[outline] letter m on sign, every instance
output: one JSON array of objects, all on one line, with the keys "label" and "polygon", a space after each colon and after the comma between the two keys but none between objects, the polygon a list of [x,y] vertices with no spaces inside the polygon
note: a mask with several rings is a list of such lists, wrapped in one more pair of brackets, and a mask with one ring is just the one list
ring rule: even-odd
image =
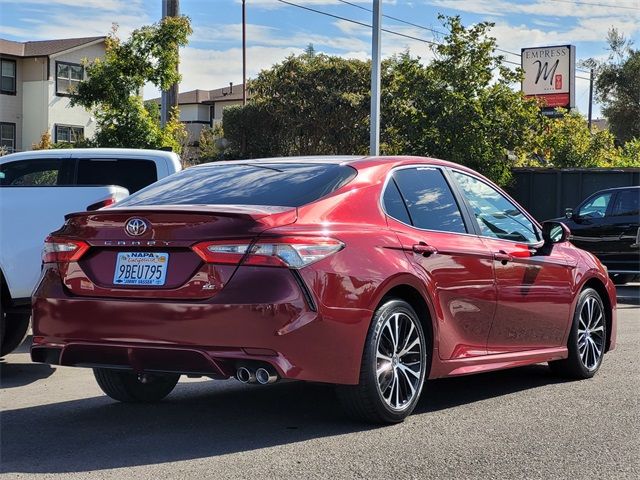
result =
[{"label": "letter m on sign", "polygon": [[[550,69],[548,62],[544,62],[544,65],[539,59],[534,62],[538,64],[538,69],[535,82],[537,84],[539,83],[541,76],[544,81],[549,81],[549,85],[553,85],[554,77],[555,72],[559,64],[559,59],[555,61],[555,62]],[[556,80],[557,83],[557,77]]]}]

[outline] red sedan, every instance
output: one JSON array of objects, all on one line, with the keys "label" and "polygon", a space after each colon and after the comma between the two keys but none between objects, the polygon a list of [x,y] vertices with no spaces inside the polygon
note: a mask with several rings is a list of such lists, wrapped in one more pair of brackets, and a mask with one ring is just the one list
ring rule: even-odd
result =
[{"label": "red sedan", "polygon": [[412,157],[314,157],[214,163],[187,169],[137,192],[114,207],[69,215],[64,225],[45,241],[42,276],[33,297],[33,361],[92,368],[104,393],[119,401],[158,401],[170,393],[182,374],[262,384],[288,379],[335,383],[346,409],[355,416],[373,422],[401,422],[415,407],[426,379],[471,374],[543,362],[559,375],[589,379],[600,367],[604,353],[614,348],[616,336],[616,295],[606,270],[594,256],[571,245],[567,228],[553,221],[540,225],[502,190],[469,168],[435,159]]}]

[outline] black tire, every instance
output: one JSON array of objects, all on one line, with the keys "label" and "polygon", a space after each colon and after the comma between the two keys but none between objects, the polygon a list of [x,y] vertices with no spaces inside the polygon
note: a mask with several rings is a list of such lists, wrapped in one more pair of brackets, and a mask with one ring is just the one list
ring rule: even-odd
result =
[{"label": "black tire", "polygon": [[30,313],[4,313],[0,306],[0,320],[2,324],[0,328],[0,333],[1,337],[0,342],[0,356],[4,356],[15,350],[24,340],[28,332],[30,324]]},{"label": "black tire", "polygon": [[133,372],[99,368],[95,368],[93,371],[98,384],[104,393],[113,399],[122,402],[130,402],[150,403],[160,401],[172,392],[178,382],[180,375],[176,374],[148,374],[144,376],[145,382],[140,381],[139,376]]},{"label": "black tire", "polygon": [[[606,347],[606,341],[607,329],[605,308],[601,298],[597,291],[591,288],[586,288],[580,294],[573,317],[573,321],[567,344],[568,352],[568,356],[566,359],[554,361],[548,363],[550,368],[553,373],[564,378],[579,379],[587,379],[593,377],[600,367],[604,356],[604,351]],[[585,303],[594,301],[602,315],[601,329],[596,332],[595,328],[587,337],[595,338],[597,342],[601,341],[600,353],[598,358],[592,366],[587,366],[581,355],[579,343],[582,334],[579,334],[580,327],[585,325],[581,321],[581,316],[587,307]],[[587,348],[587,340],[584,341],[585,348]],[[587,354],[587,359],[593,359],[596,357],[589,357]]]},{"label": "black tire", "polygon": [[[429,370],[429,362],[432,352],[431,331],[426,338],[419,318],[415,311],[407,302],[397,299],[390,299],[382,304],[375,312],[365,343],[358,385],[337,385],[337,393],[347,414],[354,419],[371,423],[399,423],[412,413],[418,401]],[[413,395],[399,409],[395,409],[383,399],[382,387],[379,383],[377,371],[380,366],[377,355],[379,342],[383,342],[383,330],[388,320],[398,313],[404,316],[402,325],[405,333],[409,327],[406,319],[409,318],[417,332],[417,336],[421,345],[419,353],[407,353],[405,357],[398,357],[392,362],[388,364],[388,372],[382,375],[392,375],[393,382],[398,381],[398,390],[403,383],[407,393],[409,387],[407,382],[409,378],[417,378]],[[398,360],[409,356],[415,361],[419,358],[419,376],[412,377],[405,373],[402,380],[398,369],[407,368],[408,364]],[[391,378],[387,386],[391,388],[390,399],[393,395],[393,386]],[[413,333],[408,334],[412,338]]]}]

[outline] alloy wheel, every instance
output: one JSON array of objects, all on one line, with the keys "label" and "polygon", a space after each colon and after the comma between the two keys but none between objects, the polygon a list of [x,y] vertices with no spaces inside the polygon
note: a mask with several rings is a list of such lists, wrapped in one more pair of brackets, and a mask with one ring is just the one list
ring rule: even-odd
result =
[{"label": "alloy wheel", "polygon": [[582,306],[579,317],[578,331],[578,349],[581,360],[585,368],[590,371],[595,370],[598,366],[604,351],[605,337],[604,320],[605,322],[604,314],[600,305],[596,298],[592,296],[588,296]]},{"label": "alloy wheel", "polygon": [[384,323],[378,335],[376,353],[376,374],[378,390],[385,403],[393,410],[402,411],[410,406],[414,397],[418,392],[424,368],[423,342],[413,319],[405,313],[396,312],[389,316]]}]

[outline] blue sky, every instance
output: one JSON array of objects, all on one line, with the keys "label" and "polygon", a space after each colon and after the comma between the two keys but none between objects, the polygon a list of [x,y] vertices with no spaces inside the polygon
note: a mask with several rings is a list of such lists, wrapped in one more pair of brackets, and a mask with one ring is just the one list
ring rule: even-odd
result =
[{"label": "blue sky", "polygon": [[[466,25],[485,20],[496,23],[492,32],[501,48],[515,52],[525,47],[572,43],[576,45],[578,59],[607,56],[605,37],[609,28],[615,26],[640,47],[640,0],[392,0],[383,2],[383,13],[435,30],[442,30],[436,14],[460,15]],[[300,52],[311,42],[318,51],[363,59],[370,55],[370,29],[344,21],[296,8],[274,0],[247,0],[248,44],[248,68],[250,77],[290,54]],[[99,35],[107,34],[113,23],[118,23],[121,36],[127,35],[134,28],[158,20],[161,14],[161,0],[0,0],[0,37],[19,41]],[[216,88],[241,81],[241,0],[181,0],[181,12],[191,17],[195,30],[189,46],[183,50],[181,70],[183,77],[181,90]],[[371,13],[336,0],[289,0],[294,3],[369,24]],[[428,59],[430,55],[428,44],[389,34],[383,34],[383,55],[388,56],[409,48],[412,53]],[[385,18],[385,28],[428,40],[439,40],[436,33]],[[588,80],[576,79],[576,98],[579,110],[586,114],[588,98]],[[360,6],[370,8],[372,0],[349,0]],[[153,96],[153,89],[145,89],[145,97]],[[506,55],[509,60],[519,62],[518,56]],[[588,74],[578,72],[579,76],[587,78]],[[596,104],[595,117],[600,112]]]}]

